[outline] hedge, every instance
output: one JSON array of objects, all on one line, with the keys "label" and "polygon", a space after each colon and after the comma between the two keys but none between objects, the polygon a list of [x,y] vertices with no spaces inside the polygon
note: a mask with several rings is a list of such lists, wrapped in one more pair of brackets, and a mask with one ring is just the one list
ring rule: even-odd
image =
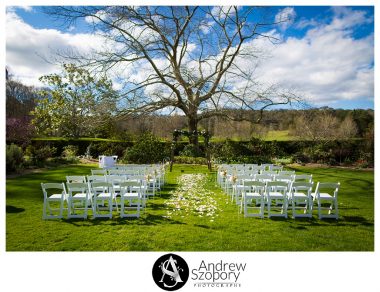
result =
[{"label": "hedge", "polygon": [[[294,161],[305,162],[317,162],[333,164],[344,163],[352,163],[357,161],[363,159],[371,165],[373,165],[373,156],[374,151],[372,147],[367,145],[365,140],[361,139],[356,139],[345,141],[334,141],[323,143],[324,144],[310,141],[264,141],[257,139],[252,139],[249,141],[236,141],[228,140],[220,142],[210,142],[210,152],[213,160],[219,162],[235,162],[254,163],[267,162],[277,158],[290,158]],[[90,149],[90,156],[95,157],[102,155],[117,155],[122,158],[125,153],[125,150],[132,147],[135,142],[131,141],[127,141],[85,138],[79,139],[45,139],[40,138],[36,139],[32,139],[32,145],[36,147],[41,147],[48,146],[57,148],[55,156],[61,156],[65,146],[73,145],[78,147],[78,155],[85,155],[87,150]],[[187,143],[182,142],[177,144],[174,152],[175,156],[180,156],[186,148]],[[166,153],[170,153],[171,147],[171,142],[159,141]],[[200,149],[204,157],[205,148],[202,142],[200,142]]]}]

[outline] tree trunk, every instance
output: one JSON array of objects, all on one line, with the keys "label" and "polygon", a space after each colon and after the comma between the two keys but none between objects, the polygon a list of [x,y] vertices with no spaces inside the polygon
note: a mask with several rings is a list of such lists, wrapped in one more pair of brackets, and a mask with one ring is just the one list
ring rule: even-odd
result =
[{"label": "tree trunk", "polygon": [[188,119],[189,137],[189,143],[194,145],[194,146],[198,147],[198,139],[197,126],[198,122],[197,118],[193,116],[189,116]]}]

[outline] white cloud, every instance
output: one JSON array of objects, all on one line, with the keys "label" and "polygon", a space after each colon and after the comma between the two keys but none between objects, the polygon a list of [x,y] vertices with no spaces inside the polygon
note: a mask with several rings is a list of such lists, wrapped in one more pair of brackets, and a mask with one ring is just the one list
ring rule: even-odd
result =
[{"label": "white cloud", "polygon": [[226,18],[227,15],[234,15],[235,11],[234,7],[230,6],[214,6],[211,10],[211,15],[212,15],[217,18],[223,19]]},{"label": "white cloud", "polygon": [[279,27],[283,30],[285,30],[294,22],[296,15],[296,13],[293,7],[286,7],[277,13],[275,17],[275,22],[278,23],[279,23]]},{"label": "white cloud", "polygon": [[31,6],[18,6],[18,8],[22,9],[27,12],[32,12],[33,11],[33,7]]},{"label": "white cloud", "polygon": [[[271,51],[272,58],[262,59],[256,73],[259,79],[267,84],[276,83],[286,87],[298,89],[310,102],[320,104],[330,104],[342,100],[373,100],[374,94],[374,71],[373,67],[374,57],[374,42],[373,35],[358,39],[352,38],[352,28],[358,25],[368,23],[368,19],[362,11],[351,12],[345,9],[344,11],[339,11],[329,23],[319,25],[308,30],[304,38],[290,38],[278,45],[267,45],[267,49]],[[244,66],[249,66],[246,62]]]},{"label": "white cloud", "polygon": [[91,24],[94,23],[98,23],[102,20],[99,19],[106,19],[107,14],[106,13],[104,10],[100,10],[95,13],[95,16],[97,17],[90,16],[86,16],[85,19],[86,22]]},{"label": "white cloud", "polygon": [[60,71],[60,67],[48,62],[44,58],[53,60],[54,52],[69,50],[90,54],[96,48],[100,48],[104,43],[97,36],[86,34],[77,34],[63,33],[57,30],[51,29],[36,29],[27,24],[12,11],[7,11],[6,18],[6,63],[10,68],[15,78],[28,85],[34,85],[39,86],[42,84],[37,80],[40,76]]}]

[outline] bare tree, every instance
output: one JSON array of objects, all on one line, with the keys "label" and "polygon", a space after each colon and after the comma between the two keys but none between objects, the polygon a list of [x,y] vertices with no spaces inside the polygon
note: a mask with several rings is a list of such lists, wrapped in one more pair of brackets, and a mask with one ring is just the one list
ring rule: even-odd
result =
[{"label": "bare tree", "polygon": [[[173,7],[169,6],[129,7],[118,6],[106,7],[64,7],[47,8],[47,13],[58,19],[65,20],[67,25],[72,25],[77,19],[85,19],[91,22],[94,30],[104,41],[103,49],[87,55],[70,54],[70,58],[85,65],[105,71],[124,72],[118,77],[124,86],[120,96],[121,114],[135,114],[162,111],[166,113],[181,111],[186,115],[189,132],[196,133],[190,137],[190,143],[198,144],[196,132],[199,121],[214,116],[224,116],[230,119],[257,122],[261,121],[262,111],[271,106],[288,104],[299,99],[296,95],[287,90],[282,90],[273,85],[261,86],[254,77],[255,66],[243,69],[244,60],[251,60],[260,56],[254,41],[263,38],[273,42],[277,40],[269,31],[277,25],[264,8],[246,7]],[[239,114],[231,115],[233,109],[245,109]]]},{"label": "bare tree", "polygon": [[342,140],[350,139],[356,136],[358,132],[358,128],[356,123],[353,119],[351,115],[347,115],[347,116],[342,122],[340,125],[338,132],[338,138]]}]

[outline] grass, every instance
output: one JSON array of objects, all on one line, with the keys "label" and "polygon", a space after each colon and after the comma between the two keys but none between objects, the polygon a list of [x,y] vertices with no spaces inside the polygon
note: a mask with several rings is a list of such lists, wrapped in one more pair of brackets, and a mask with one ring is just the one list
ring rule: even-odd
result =
[{"label": "grass", "polygon": [[283,131],[277,130],[278,131],[273,130],[272,131],[268,131],[267,135],[265,136],[264,140],[269,141],[275,141],[273,140],[280,141],[290,141],[295,140],[295,137],[289,135],[289,131],[287,130],[281,130]]},{"label": "grass", "polygon": [[[313,219],[272,219],[244,218],[238,211],[237,206],[229,201],[226,196],[215,184],[215,174],[209,174],[206,167],[187,165],[174,165],[173,172],[167,174],[167,183],[159,196],[149,200],[146,210],[139,219],[120,219],[116,212],[113,219],[42,220],[43,197],[40,188],[40,182],[63,181],[66,175],[74,175],[89,174],[94,165],[71,165],[25,175],[7,180],[6,209],[6,251],[67,251],[71,250],[108,251],[279,251],[374,251],[374,171],[365,171],[334,168],[317,168],[297,167],[297,173],[305,172],[312,173],[315,181],[340,181],[342,185],[339,196],[340,220],[318,220],[315,213]],[[171,192],[177,189],[177,179],[180,175],[189,173],[207,173],[207,181],[204,187],[211,192],[218,207],[213,221],[206,217],[200,217],[195,214],[184,216],[180,213],[166,218],[169,206],[165,204],[171,197]]]}]

